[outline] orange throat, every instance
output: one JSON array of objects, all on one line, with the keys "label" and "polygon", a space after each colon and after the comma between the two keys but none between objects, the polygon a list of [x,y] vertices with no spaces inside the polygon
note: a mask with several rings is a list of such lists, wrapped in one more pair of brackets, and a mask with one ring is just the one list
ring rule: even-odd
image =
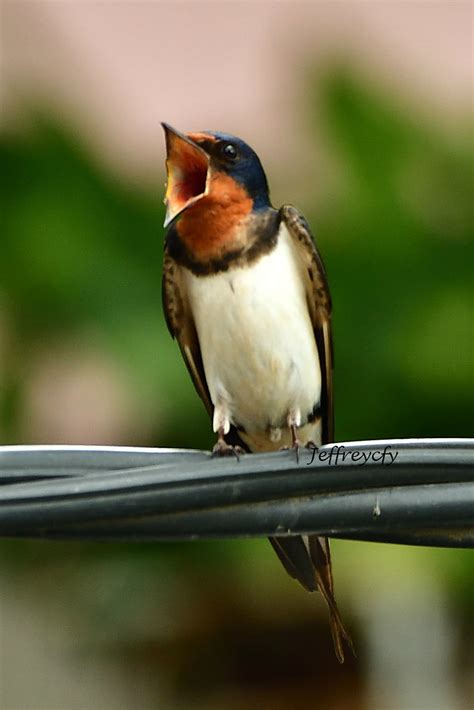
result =
[{"label": "orange throat", "polygon": [[226,252],[233,251],[245,245],[245,224],[252,210],[253,201],[244,188],[229,176],[220,171],[212,176],[209,192],[183,212],[177,224],[177,230],[179,237],[189,252],[200,261],[204,261],[222,257]]}]

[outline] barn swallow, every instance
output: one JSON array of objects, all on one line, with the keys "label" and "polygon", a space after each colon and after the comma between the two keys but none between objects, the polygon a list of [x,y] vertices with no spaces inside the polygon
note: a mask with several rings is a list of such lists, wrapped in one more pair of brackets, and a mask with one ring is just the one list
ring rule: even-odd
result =
[{"label": "barn swallow", "polygon": [[[168,329],[177,340],[194,384],[212,420],[217,439],[213,454],[272,451],[311,444],[316,446],[333,441],[331,302],[325,270],[305,218],[292,206],[286,205],[277,210],[271,206],[266,176],[256,153],[241,138],[210,131],[184,134],[163,123],[167,147],[166,232],[163,274],[163,303]],[[352,640],[343,625],[334,595],[329,540],[315,535],[269,539],[287,572],[309,591],[320,590],[327,604],[336,655],[340,662],[344,661],[343,638],[352,650]]]}]

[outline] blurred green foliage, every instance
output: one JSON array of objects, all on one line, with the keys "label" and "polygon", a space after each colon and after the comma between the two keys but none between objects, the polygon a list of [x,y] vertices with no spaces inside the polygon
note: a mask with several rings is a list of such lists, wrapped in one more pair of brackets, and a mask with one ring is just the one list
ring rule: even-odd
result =
[{"label": "blurred green foliage", "polygon": [[[6,309],[14,345],[6,364],[2,393],[3,427],[7,434],[5,443],[24,441],[19,431],[22,407],[26,406],[22,390],[28,376],[28,358],[34,355],[36,345],[55,341],[59,338],[95,339],[94,345],[105,350],[129,370],[136,388],[143,397],[165,409],[168,423],[164,431],[157,435],[154,443],[198,446],[202,441],[192,416],[185,414],[193,405],[195,398],[176,350],[165,328],[161,307],[161,267],[164,212],[160,195],[138,194],[107,175],[101,165],[81,148],[77,139],[46,114],[34,113],[34,130],[27,135],[3,137],[0,150],[3,165],[2,196],[4,204],[4,228],[0,266],[0,306]],[[205,437],[207,428],[202,417],[201,433]],[[179,426],[178,417],[183,418],[183,427]],[[146,445],[150,441],[132,442]],[[196,402],[193,411],[200,412]]]},{"label": "blurred green foliage", "polygon": [[[308,216],[328,268],[333,296],[336,357],[336,418],[338,439],[408,436],[460,436],[472,434],[472,325],[472,269],[471,154],[468,136],[445,135],[402,112],[394,101],[342,72],[329,75],[317,94],[318,108],[323,108],[325,136],[344,178],[339,195],[331,197],[329,209]],[[166,414],[152,440],[133,443],[208,447],[212,442],[206,416],[192,389],[178,353],[165,328],[160,300],[163,207],[161,194],[140,194],[111,177],[67,129],[49,115],[34,113],[34,130],[1,138],[3,222],[0,267],[0,308],[6,311],[14,345],[10,348],[1,385],[0,425],[5,443],[22,441],[20,425],[29,359],[37,344],[86,333],[130,372],[139,396]]]},{"label": "blurred green foliage", "polygon": [[336,363],[336,417],[338,438],[433,436],[469,436],[473,433],[472,320],[473,290],[472,145],[468,135],[441,135],[433,128],[404,114],[396,103],[342,74],[330,76],[322,92],[326,132],[339,158],[346,179],[345,188],[329,214],[314,217],[328,267],[334,300]]}]

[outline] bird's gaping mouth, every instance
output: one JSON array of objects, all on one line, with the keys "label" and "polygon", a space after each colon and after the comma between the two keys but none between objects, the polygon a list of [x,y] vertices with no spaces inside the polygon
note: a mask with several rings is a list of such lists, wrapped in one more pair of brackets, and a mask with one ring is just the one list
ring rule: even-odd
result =
[{"label": "bird's gaping mouth", "polygon": [[177,131],[167,124],[163,123],[166,139],[167,156],[166,160],[167,178],[167,186],[165,198],[166,214],[164,226],[168,226],[181,212],[207,194],[209,182],[209,156],[201,147],[187,136]]}]

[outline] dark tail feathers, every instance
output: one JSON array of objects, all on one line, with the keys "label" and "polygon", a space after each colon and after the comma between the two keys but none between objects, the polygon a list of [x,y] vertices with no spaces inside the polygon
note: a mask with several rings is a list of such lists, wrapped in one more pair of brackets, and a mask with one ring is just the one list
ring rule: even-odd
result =
[{"label": "dark tail feathers", "polygon": [[344,663],[343,638],[355,656],[355,652],[351,638],[344,626],[337,606],[334,594],[329,539],[313,535],[302,537],[269,538],[270,542],[287,572],[292,577],[298,580],[306,590],[310,592],[320,590],[327,604],[330,618],[330,626],[336,655],[339,662]]}]

